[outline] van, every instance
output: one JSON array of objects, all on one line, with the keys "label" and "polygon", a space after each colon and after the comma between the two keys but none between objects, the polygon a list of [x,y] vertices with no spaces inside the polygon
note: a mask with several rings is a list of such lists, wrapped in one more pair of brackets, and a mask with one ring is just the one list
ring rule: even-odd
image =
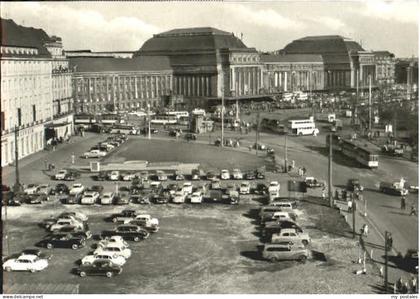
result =
[{"label": "van", "polygon": [[297,260],[304,263],[308,257],[309,253],[307,249],[302,247],[298,245],[282,244],[265,244],[262,253],[262,257],[272,262],[276,262],[282,260]]}]

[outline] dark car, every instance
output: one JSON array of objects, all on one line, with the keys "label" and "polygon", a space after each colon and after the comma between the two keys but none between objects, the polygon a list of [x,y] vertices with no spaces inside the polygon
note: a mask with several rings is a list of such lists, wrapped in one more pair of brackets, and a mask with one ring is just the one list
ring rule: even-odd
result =
[{"label": "dark car", "polygon": [[162,195],[164,194],[153,194],[152,197],[152,202],[156,204],[167,204],[169,201],[169,197],[167,196]]},{"label": "dark car", "polygon": [[128,194],[123,193],[119,193],[119,194],[115,196],[114,200],[114,204],[117,205],[128,205],[130,202],[130,198]]},{"label": "dark car", "polygon": [[259,179],[265,179],[265,173],[261,170],[256,170],[255,173],[256,178]]},{"label": "dark car", "polygon": [[146,230],[136,225],[124,224],[116,227],[115,229],[111,230],[106,230],[101,233],[100,238],[103,239],[107,237],[115,236],[116,235],[120,236],[125,240],[131,240],[137,242],[150,236],[150,233]]},{"label": "dark car", "polygon": [[149,194],[134,194],[130,196],[130,201],[134,203],[141,204],[149,204],[151,203],[150,199],[151,195]]},{"label": "dark car", "polygon": [[30,204],[41,204],[46,201],[48,201],[48,196],[44,194],[30,194],[32,195],[27,195],[27,197],[25,199],[25,203]]},{"label": "dark car", "polygon": [[29,248],[22,251],[21,251],[19,255],[35,255],[41,259],[51,259],[52,255],[47,254],[42,252],[40,249],[36,248]]},{"label": "dark car", "polygon": [[96,177],[96,180],[99,181],[104,181],[108,179],[108,173],[105,171],[100,171]]},{"label": "dark car", "polygon": [[65,184],[64,184],[61,183],[56,185],[54,190],[55,192],[55,194],[68,194],[69,192],[69,187]]},{"label": "dark car", "polygon": [[104,190],[104,187],[101,185],[94,185],[90,187],[86,190],[88,191],[92,191],[100,193]]},{"label": "dark car", "polygon": [[361,192],[365,189],[364,188],[360,183],[359,179],[351,178],[353,179],[349,179],[347,183],[347,190],[351,192]]},{"label": "dark car", "polygon": [[201,173],[199,169],[193,169],[192,172],[191,176],[191,180],[200,180],[201,176]]},{"label": "dark car", "polygon": [[266,184],[260,183],[258,184],[257,184],[255,188],[253,190],[254,193],[260,195],[264,195],[268,194],[268,188]]},{"label": "dark car", "polygon": [[85,240],[85,239],[80,237],[76,237],[71,234],[63,233],[59,233],[61,234],[56,234],[50,235],[45,238],[41,241],[39,243],[40,246],[44,246],[49,249],[51,249],[55,247],[58,248],[71,248],[75,250],[76,249],[82,248],[86,245]]},{"label": "dark car", "polygon": [[118,213],[112,214],[112,215],[106,218],[106,220],[111,221],[115,223],[119,222],[123,222],[128,219],[132,219],[136,217],[137,215],[137,214],[136,210],[130,209],[126,209]]},{"label": "dark car", "polygon": [[75,171],[71,171],[67,173],[64,178],[65,181],[75,181],[75,180],[80,178],[81,176],[81,174],[79,172]]},{"label": "dark car", "polygon": [[77,267],[76,273],[81,277],[85,277],[89,275],[103,275],[109,278],[113,277],[112,276],[120,274],[122,271],[122,267],[114,264],[111,262],[107,260],[96,260],[93,263],[89,264],[82,264],[78,269]]},{"label": "dark car", "polygon": [[256,179],[256,177],[255,172],[249,171],[250,172],[246,172],[244,176],[244,179],[248,180],[252,180]]},{"label": "dark car", "polygon": [[83,228],[83,229],[78,228],[80,227],[74,226],[67,226],[63,227],[53,233],[55,234],[60,233],[58,234],[68,233],[66,234],[71,234],[73,237],[82,238],[86,240],[91,238],[92,236],[92,234],[90,230],[89,231],[89,227],[86,223]]},{"label": "dark car", "polygon": [[217,179],[217,175],[214,173],[216,172],[210,171],[208,173],[207,171],[206,178],[206,179],[211,181]]},{"label": "dark car", "polygon": [[79,204],[81,201],[81,197],[82,199],[83,195],[82,193],[79,193],[75,194],[69,195],[62,200],[63,204]]},{"label": "dark car", "polygon": [[197,140],[197,135],[193,133],[186,133],[185,135],[185,139],[189,141],[190,140]]}]

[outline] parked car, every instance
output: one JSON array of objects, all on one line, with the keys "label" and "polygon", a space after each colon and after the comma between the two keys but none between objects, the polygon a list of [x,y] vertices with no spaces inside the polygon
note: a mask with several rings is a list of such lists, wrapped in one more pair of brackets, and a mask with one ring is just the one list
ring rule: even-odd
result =
[{"label": "parked car", "polygon": [[240,194],[250,194],[250,188],[251,190],[250,183],[246,181],[245,181],[241,183],[239,191]]},{"label": "parked car", "polygon": [[137,176],[133,173],[121,173],[120,176],[121,176],[121,180],[124,181],[131,181]]},{"label": "parked car", "polygon": [[137,215],[137,214],[136,210],[130,209],[126,209],[120,212],[121,213],[112,214],[108,219],[115,223],[122,223],[126,221],[124,220],[130,219],[130,220],[135,218]]},{"label": "parked car", "polygon": [[172,197],[172,202],[175,203],[184,203],[186,199],[186,195],[185,193],[182,189],[177,191],[176,191],[174,195]]},{"label": "parked car", "polygon": [[310,238],[308,234],[299,232],[295,229],[291,228],[286,228],[288,229],[283,229],[277,234],[273,234],[272,237],[271,242],[273,243],[285,241],[291,241],[295,243],[297,243],[301,242],[305,246],[309,244],[310,242]]},{"label": "parked car", "polygon": [[40,184],[37,189],[36,194],[41,194],[50,195],[52,191],[52,188],[48,185],[50,184]]},{"label": "parked car", "polygon": [[100,171],[96,177],[96,180],[100,181],[104,181],[108,179],[109,175],[107,171]]},{"label": "parked car", "polygon": [[217,177],[215,173],[216,172],[210,171],[208,173],[207,171],[206,178],[206,179],[212,181],[217,180]]},{"label": "parked car", "polygon": [[110,253],[117,256],[121,256],[127,259],[131,257],[132,251],[124,245],[111,243],[109,244],[108,244],[104,247],[100,247],[95,250],[94,253],[95,254],[99,254]]},{"label": "parked car", "polygon": [[118,181],[120,177],[119,171],[111,171],[109,174],[108,180],[109,179],[111,181]]},{"label": "parked car", "polygon": [[66,175],[65,174],[64,180],[67,181],[75,181],[75,180],[80,178],[81,176],[80,172],[76,171],[70,171],[70,169]]},{"label": "parked car", "polygon": [[254,193],[260,195],[267,195],[268,193],[268,189],[267,185],[264,184],[264,183],[261,183],[257,184],[255,188],[253,190]]},{"label": "parked car", "polygon": [[94,185],[92,186],[88,188],[87,187],[87,191],[92,191],[96,192],[100,194],[104,189],[105,188],[101,185]]},{"label": "parked car", "polygon": [[229,180],[230,178],[230,174],[228,170],[224,169],[225,170],[221,170],[220,177],[221,180]]},{"label": "parked car", "polygon": [[270,206],[265,206],[261,207],[259,212],[259,216],[261,223],[263,223],[267,220],[272,219],[274,213],[280,211],[281,211],[281,209],[280,207]]},{"label": "parked car", "polygon": [[141,204],[149,204],[151,203],[150,196],[151,198],[151,194],[149,193],[144,193],[140,194],[134,194],[130,195],[130,201],[134,203]]},{"label": "parked car", "polygon": [[109,237],[117,235],[122,237],[125,240],[131,240],[137,242],[143,239],[145,239],[149,237],[150,233],[146,230],[136,225],[128,224],[124,224],[116,227],[115,229],[102,231],[101,235],[100,236],[102,239],[106,237]]},{"label": "parked car", "polygon": [[189,195],[187,194],[192,194],[193,190],[193,186],[191,182],[184,182],[182,189],[183,193]]},{"label": "parked car", "polygon": [[16,271],[29,271],[33,273],[34,272],[41,271],[47,268],[48,266],[48,261],[47,259],[43,259],[37,256],[38,255],[27,254],[23,254],[16,258],[12,258],[7,260],[3,263],[3,270],[7,272]]},{"label": "parked car", "polygon": [[325,186],[324,182],[318,180],[313,177],[305,177],[305,183],[308,189],[309,188],[314,188],[323,187]]},{"label": "parked car", "polygon": [[110,253],[104,253],[102,254],[89,254],[82,258],[81,260],[81,264],[84,265],[89,265],[94,263],[95,261],[100,260],[107,260],[114,264],[118,266],[122,266],[126,263],[126,259],[124,257],[115,255]]},{"label": "parked car", "polygon": [[249,180],[255,180],[256,178],[255,172],[251,171],[249,171],[244,174],[244,179]]},{"label": "parked car", "polygon": [[347,183],[347,190],[351,192],[361,192],[365,189],[364,188],[360,183],[359,179],[351,178],[353,179],[349,179]]},{"label": "parked car", "polygon": [[309,255],[309,251],[305,248],[302,248],[298,246],[279,244],[265,244],[262,253],[262,257],[272,262],[276,262],[282,260],[298,260],[301,262],[305,262]]},{"label": "parked car", "polygon": [[83,222],[85,222],[89,220],[88,216],[83,213],[75,211],[68,211],[64,212],[61,212],[63,213],[59,214],[58,218],[62,217],[71,216],[75,217]]},{"label": "parked car", "polygon": [[58,218],[56,223],[52,224],[49,228],[50,231],[57,231],[63,227],[67,227],[69,226],[76,227],[80,229],[82,229],[84,228],[84,224],[74,219],[60,218]]},{"label": "parked car", "polygon": [[191,176],[191,180],[200,180],[201,176],[201,173],[199,169],[193,169],[192,172]]},{"label": "parked car", "polygon": [[44,239],[42,240],[38,243],[40,246],[44,246],[49,249],[51,249],[55,247],[58,248],[67,248],[78,249],[83,247],[86,245],[85,240],[84,238],[76,237],[75,237],[70,234],[64,233],[62,234],[56,234],[48,236]]},{"label": "parked car", "polygon": [[276,181],[272,181],[272,183],[271,181],[268,187],[268,191],[271,192],[279,192],[280,190],[280,186],[279,182]]},{"label": "parked car", "polygon": [[159,222],[157,218],[152,218],[151,215],[147,214],[140,214],[142,215],[137,215],[134,219],[128,220],[126,220],[126,224],[136,225],[142,227],[150,232],[157,232],[159,229]]},{"label": "parked car", "polygon": [[62,200],[63,204],[80,204],[83,194],[81,193],[75,193],[77,194],[68,195],[64,198]]},{"label": "parked car", "polygon": [[265,219],[265,225],[266,223],[274,221],[274,222],[281,221],[295,221],[296,219],[296,215],[290,212],[287,212],[282,209],[281,211],[277,211],[272,214],[271,218],[267,219]]},{"label": "parked car", "polygon": [[79,277],[84,277],[92,275],[104,275],[109,278],[110,278],[121,273],[122,271],[122,267],[115,264],[114,264],[108,260],[104,260],[100,259],[102,260],[96,260],[91,264],[82,264],[76,271],[76,273],[81,276]]},{"label": "parked car", "polygon": [[98,158],[105,157],[107,154],[108,153],[103,151],[97,150],[92,150],[88,152],[86,152],[81,156],[86,159],[91,158]]},{"label": "parked car", "polygon": [[29,194],[31,195],[27,195],[25,199],[25,203],[30,204],[41,204],[49,199],[47,195],[43,194]]},{"label": "parked car", "polygon": [[216,179],[212,181],[210,185],[210,189],[212,190],[216,190],[221,189],[221,185],[219,180],[217,179]]},{"label": "parked car", "polygon": [[188,140],[195,140],[197,139],[197,135],[193,133],[186,133],[185,135],[185,139]]},{"label": "parked car", "polygon": [[69,189],[67,185],[65,184],[60,184],[62,183],[55,185],[55,193],[58,194],[67,194],[69,193]]},{"label": "parked car", "polygon": [[173,178],[173,179],[178,181],[179,180],[184,180],[185,178],[185,176],[179,171],[175,171]]},{"label": "parked car", "polygon": [[236,180],[240,180],[243,179],[243,175],[241,171],[239,170],[241,169],[233,169],[232,174],[232,178]]},{"label": "parked car", "polygon": [[55,174],[54,178],[57,180],[64,180],[66,176],[66,175],[68,172],[67,170],[63,169],[64,170],[60,170]]},{"label": "parked car", "polygon": [[85,191],[81,199],[80,203],[86,205],[91,205],[96,204],[99,198],[99,193],[94,191]]},{"label": "parked car", "polygon": [[117,205],[128,205],[130,202],[130,198],[128,193],[123,192],[119,192],[116,196],[115,194],[114,204]]},{"label": "parked car", "polygon": [[265,173],[261,170],[256,170],[255,173],[256,178],[259,179],[265,179]]},{"label": "parked car", "polygon": [[197,192],[193,192],[190,197],[190,202],[193,203],[202,203],[203,199],[203,196],[201,192],[199,191]]},{"label": "parked car", "polygon": [[36,184],[32,183],[34,184],[30,184],[25,187],[27,188],[24,188],[24,193],[29,194],[33,194],[37,193],[38,189],[40,185],[41,184]]},{"label": "parked car", "polygon": [[85,188],[81,183],[76,183],[74,184],[73,184],[69,192],[70,195],[74,195],[75,194],[84,192]]},{"label": "parked car", "polygon": [[156,179],[159,181],[166,181],[168,178],[166,174],[162,171],[157,171],[156,174]]},{"label": "parked car", "polygon": [[129,247],[129,245],[121,236],[115,235],[113,236],[107,237],[103,240],[99,241],[97,244],[97,248],[103,248],[108,246],[109,245],[118,244],[116,245],[121,246],[127,248]]},{"label": "parked car", "polygon": [[301,227],[293,221],[273,221],[271,222],[267,222],[262,230],[262,237],[263,237],[269,242],[271,242],[271,238],[272,234],[279,234],[282,229],[291,228],[291,229],[295,229],[297,232],[302,233],[303,231]]},{"label": "parked car", "polygon": [[103,205],[110,205],[114,203],[115,195],[115,193],[113,192],[107,192],[103,193],[100,199],[100,203]]},{"label": "parked car", "polygon": [[152,195],[152,202],[156,204],[167,204],[169,202],[170,198],[170,194],[168,193],[162,194],[164,193],[156,194],[156,193]]}]

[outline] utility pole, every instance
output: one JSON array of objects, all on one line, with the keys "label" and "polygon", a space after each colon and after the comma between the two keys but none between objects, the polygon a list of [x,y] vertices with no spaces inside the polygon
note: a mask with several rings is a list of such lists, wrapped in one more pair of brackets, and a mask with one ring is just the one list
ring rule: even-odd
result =
[{"label": "utility pole", "polygon": [[372,80],[372,76],[373,75],[369,74],[369,108],[368,106],[369,110],[369,132],[371,132],[372,128],[372,113],[371,96],[371,88]]},{"label": "utility pole", "polygon": [[352,124],[354,125],[356,120],[355,118],[357,106],[359,94],[359,72],[357,68],[356,70],[356,98],[354,99],[352,115]]},{"label": "utility pole", "polygon": [[18,150],[18,135],[19,131],[18,126],[15,126],[14,138],[15,140],[15,184],[13,188],[15,193],[21,191],[21,187],[19,173],[19,164],[18,159],[19,161]]},{"label": "utility pole", "polygon": [[284,152],[285,153],[284,156],[284,163],[285,171],[283,172],[287,173],[288,171],[288,164],[287,149],[287,134],[285,134]]},{"label": "utility pole", "polygon": [[352,193],[352,216],[353,232],[353,238],[357,237],[356,236],[356,208],[355,195],[356,194]]},{"label": "utility pole", "polygon": [[392,236],[390,232],[386,231],[385,232],[385,264],[384,279],[384,283],[385,293],[389,292],[388,291],[388,249],[389,251],[392,247],[392,244],[391,239],[392,241]]},{"label": "utility pole", "polygon": [[328,169],[328,192],[330,207],[333,207],[332,187],[332,158],[333,154],[332,147],[332,135],[330,132],[329,137],[329,150]]},{"label": "utility pole", "polygon": [[222,93],[221,102],[222,100],[221,117],[221,125],[222,123],[221,132],[221,145],[223,148],[224,144],[224,109],[225,106],[224,101],[225,101],[224,96],[224,81],[223,72],[222,74],[222,87],[221,89]]},{"label": "utility pole", "polygon": [[259,129],[260,117],[260,113],[258,110],[257,114],[256,125],[256,139],[255,144],[256,150],[256,154],[258,157],[258,150],[259,144],[258,146],[259,136]]},{"label": "utility pole", "polygon": [[151,133],[150,118],[150,103],[147,104],[147,109],[148,125],[148,139],[151,139]]}]

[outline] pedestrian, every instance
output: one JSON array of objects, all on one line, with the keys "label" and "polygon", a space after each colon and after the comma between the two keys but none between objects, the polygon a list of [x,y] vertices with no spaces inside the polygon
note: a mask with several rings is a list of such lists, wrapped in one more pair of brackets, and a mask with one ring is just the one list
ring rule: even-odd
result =
[{"label": "pedestrian", "polygon": [[365,224],[363,226],[363,233],[367,238],[368,232],[368,226],[369,225]]},{"label": "pedestrian", "polygon": [[324,199],[326,199],[326,194],[324,189],[323,188],[322,192],[321,196],[322,194],[322,199],[326,200]]},{"label": "pedestrian", "polygon": [[302,169],[302,175],[304,176],[306,173],[306,169],[304,166]]},{"label": "pedestrian", "polygon": [[398,293],[401,293],[403,285],[403,281],[401,276],[397,281],[396,284],[396,288]]},{"label": "pedestrian", "polygon": [[412,276],[411,279],[410,284],[411,282],[411,293],[415,294],[416,292],[417,294],[417,282],[416,277]]},{"label": "pedestrian", "polygon": [[347,201],[348,209],[349,214],[351,211],[352,213],[352,207],[353,209],[352,202],[353,201]]},{"label": "pedestrian", "polygon": [[416,209],[414,205],[411,205],[411,210],[409,214],[409,216],[413,216],[411,215],[417,216],[417,214]]},{"label": "pedestrian", "polygon": [[401,293],[403,294],[407,294],[409,290],[409,287],[408,282],[405,282],[402,287]]},{"label": "pedestrian", "polygon": [[406,208],[406,200],[404,196],[402,196],[401,199],[401,210],[405,210]]}]

